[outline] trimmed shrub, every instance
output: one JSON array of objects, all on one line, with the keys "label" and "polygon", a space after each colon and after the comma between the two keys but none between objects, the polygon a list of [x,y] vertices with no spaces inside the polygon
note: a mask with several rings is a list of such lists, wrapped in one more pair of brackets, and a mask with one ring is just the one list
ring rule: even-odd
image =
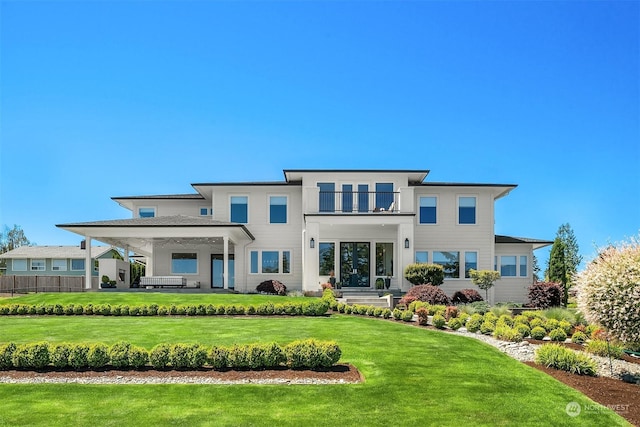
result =
[{"label": "trimmed shrub", "polygon": [[496,325],[500,325],[512,327],[514,324],[514,319],[509,315],[501,315],[496,322]]},{"label": "trimmed shrub", "polygon": [[335,342],[319,342],[313,339],[295,341],[285,346],[284,351],[288,366],[294,369],[310,368],[308,369],[328,368],[337,362],[341,355],[341,351]]},{"label": "trimmed shrub", "polygon": [[110,364],[116,368],[125,369],[129,367],[129,352],[131,347],[130,343],[124,341],[120,341],[112,345],[109,350]]},{"label": "trimmed shrub", "polygon": [[583,271],[577,275],[575,282],[577,290],[577,300],[579,309],[589,322],[600,324],[605,328],[616,338],[628,346],[635,348],[640,347],[640,236],[636,236],[600,251],[598,257],[591,261]]},{"label": "trimmed shrub", "polygon": [[554,319],[547,319],[544,323],[544,325],[543,325],[546,331],[549,332],[560,327],[560,323],[558,320]]},{"label": "trimmed shrub", "polygon": [[513,326],[513,328],[517,330],[523,338],[529,337],[531,333],[531,329],[526,324],[518,323]]},{"label": "trimmed shrub", "polygon": [[286,296],[286,286],[277,280],[267,280],[260,283],[256,288],[257,291],[263,293],[279,295]]},{"label": "trimmed shrub", "polygon": [[382,317],[385,319],[389,319],[392,315],[392,313],[391,309],[387,308],[384,308],[382,312]]},{"label": "trimmed shrub", "polygon": [[208,362],[214,369],[219,370],[226,369],[229,365],[229,360],[228,349],[221,347],[213,346],[208,353]]},{"label": "trimmed shrub", "polygon": [[70,366],[69,361],[69,356],[71,352],[71,345],[64,343],[61,343],[50,346],[50,362],[55,368],[62,369],[66,369]]},{"label": "trimmed shrub", "polygon": [[523,324],[529,326],[530,326],[529,321],[529,319],[525,316],[521,314],[519,315],[514,316],[513,321],[514,325]]},{"label": "trimmed shrub", "polygon": [[149,316],[154,316],[158,315],[159,306],[157,304],[153,303],[148,306],[148,310],[147,312]]},{"label": "trimmed shrub", "polygon": [[129,349],[129,355],[128,368],[139,369],[145,366],[149,359],[149,354],[147,350],[141,347],[132,345]]},{"label": "trimmed shrub", "polygon": [[413,321],[413,312],[409,311],[410,310],[406,310],[402,312],[402,321],[407,322],[409,322]]},{"label": "trimmed shrub", "polygon": [[73,314],[76,315],[83,315],[84,313],[84,309],[83,305],[79,304],[78,304],[74,306],[73,310]]},{"label": "trimmed shrub", "polygon": [[151,365],[154,369],[163,370],[167,368],[170,362],[170,345],[162,343],[154,346],[149,354],[149,361]]},{"label": "trimmed shrub", "polygon": [[169,357],[171,366],[175,369],[184,369],[188,368],[190,364],[189,355],[189,344],[178,344],[180,343],[171,345]]},{"label": "trimmed shrub", "polygon": [[235,369],[250,369],[251,363],[248,350],[248,346],[244,345],[234,345],[228,349],[228,363],[230,368]]},{"label": "trimmed shrub", "polygon": [[532,307],[537,307],[543,309],[560,306],[562,305],[564,292],[563,285],[559,283],[547,282],[537,282],[528,287],[528,293],[529,305]]},{"label": "trimmed shrub", "polygon": [[478,331],[479,331],[483,321],[483,317],[480,313],[476,313],[471,315],[471,316],[467,321],[465,325],[468,331],[474,333]]},{"label": "trimmed shrub", "polygon": [[165,306],[160,306],[158,309],[157,315],[160,316],[165,316],[169,314],[169,308]]},{"label": "trimmed shrub", "polygon": [[453,330],[457,330],[461,328],[462,326],[462,322],[460,318],[451,318],[447,323],[448,327]]},{"label": "trimmed shrub", "polygon": [[110,360],[109,353],[109,347],[101,343],[97,343],[90,346],[87,355],[87,363],[89,368],[94,369],[99,369],[104,367],[108,364]]},{"label": "trimmed shrub", "polygon": [[576,331],[571,337],[571,341],[574,343],[578,344],[582,344],[587,340],[587,336],[584,332],[580,331]]},{"label": "trimmed shrub", "polygon": [[[397,308],[396,307],[393,311],[393,316],[395,320],[401,320],[403,315],[403,313],[404,311]],[[346,311],[346,308],[345,309]]]},{"label": "trimmed shrub", "polygon": [[414,263],[406,266],[404,272],[404,276],[412,285],[420,285],[429,284],[433,286],[440,286],[444,281],[444,270],[442,266],[438,264],[418,263]]},{"label": "trimmed shrub", "polygon": [[583,354],[575,352],[559,344],[544,344],[535,353],[535,363],[548,367],[563,370],[574,374],[596,376],[597,364],[593,359]]},{"label": "trimmed shrub", "polygon": [[7,343],[5,344],[0,344],[0,370],[4,370],[11,369],[13,366],[12,357],[17,347],[15,343]]},{"label": "trimmed shrub", "polygon": [[85,369],[89,367],[88,356],[89,350],[89,346],[85,344],[72,344],[70,349],[69,356],[69,366],[77,370]]},{"label": "trimmed shrub", "polygon": [[207,348],[201,345],[196,343],[188,346],[188,357],[189,363],[188,367],[192,369],[199,369],[203,367],[207,362]]},{"label": "trimmed shrub", "polygon": [[494,337],[501,340],[513,342],[518,342],[522,341],[523,337],[517,329],[504,325],[500,326],[497,326],[494,331],[493,334]]},{"label": "trimmed shrub", "polygon": [[531,329],[531,336],[532,338],[537,340],[541,340],[545,337],[547,332],[546,331],[543,327],[539,326],[536,326]]},{"label": "trimmed shrub", "polygon": [[480,327],[480,331],[481,333],[486,335],[491,334],[494,332],[495,328],[495,324],[490,321],[485,320]]},{"label": "trimmed shrub", "polygon": [[445,323],[446,325],[446,320],[444,316],[438,314],[433,316],[432,320],[433,326],[437,328],[438,329],[444,329]]},{"label": "trimmed shrub", "polygon": [[570,335],[573,329],[573,325],[569,322],[565,320],[561,320],[559,323],[558,327],[564,330],[567,336]]},{"label": "trimmed shrub", "polygon": [[624,348],[620,346],[613,343],[609,343],[603,340],[591,340],[586,343],[585,347],[585,351],[599,356],[606,357],[610,356],[617,359],[621,359],[624,354]]},{"label": "trimmed shrub", "polygon": [[418,285],[413,287],[400,299],[399,304],[409,305],[412,301],[420,301],[427,302],[432,305],[442,304],[443,305],[449,305],[450,301],[446,294],[439,287],[431,285]]},{"label": "trimmed shrub", "polygon": [[549,333],[549,337],[550,337],[552,341],[556,341],[563,342],[567,339],[567,335],[563,328],[558,328],[551,330]]},{"label": "trimmed shrub", "polygon": [[463,290],[456,291],[453,295],[451,299],[452,303],[457,305],[460,304],[467,304],[472,303],[478,301],[483,301],[482,297],[477,290],[473,289],[461,289]]},{"label": "trimmed shrub", "polygon": [[14,367],[18,369],[33,369],[38,370],[44,368],[50,363],[49,354],[49,345],[45,342],[40,342],[36,343],[30,343],[18,345],[12,355],[12,362]]},{"label": "trimmed shrub", "polygon": [[428,309],[424,307],[421,307],[417,309],[415,313],[418,317],[418,322],[419,324],[424,326],[428,325],[428,319],[429,313]]},{"label": "trimmed shrub", "polygon": [[458,317],[459,313],[459,311],[458,307],[454,306],[447,306],[445,312],[445,318],[448,320],[452,318]]},{"label": "trimmed shrub", "polygon": [[532,328],[539,327],[543,327],[544,329],[545,322],[543,319],[539,318],[532,318],[529,322],[529,326]]}]

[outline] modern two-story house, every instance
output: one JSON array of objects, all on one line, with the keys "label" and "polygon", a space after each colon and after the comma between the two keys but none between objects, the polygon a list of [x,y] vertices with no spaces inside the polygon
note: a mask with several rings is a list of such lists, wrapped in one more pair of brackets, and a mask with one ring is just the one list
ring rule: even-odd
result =
[{"label": "modern two-story house", "polygon": [[270,279],[280,280],[290,289],[319,290],[333,272],[344,289],[373,289],[376,278],[391,278],[391,289],[408,290],[412,285],[402,277],[405,266],[415,261],[442,264],[447,274],[442,288],[449,295],[460,289],[473,287],[468,274],[470,269],[499,270],[502,276],[491,291],[491,301],[526,301],[527,288],[532,282],[532,256],[534,250],[553,243],[549,241],[494,235],[494,203],[517,186],[509,184],[439,183],[426,181],[428,170],[285,170],[283,182],[195,183],[191,194],[113,197],[115,201],[132,212],[133,218],[57,225],[62,228],[83,236],[90,245],[93,239],[113,245],[146,258],[146,275],[151,276],[184,276],[189,283],[196,283],[202,288],[232,288],[240,292],[252,292],[260,282]]}]

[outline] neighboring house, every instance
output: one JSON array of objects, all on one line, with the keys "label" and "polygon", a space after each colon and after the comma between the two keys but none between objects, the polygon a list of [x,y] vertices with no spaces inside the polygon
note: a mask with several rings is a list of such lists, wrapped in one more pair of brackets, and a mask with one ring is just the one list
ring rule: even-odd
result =
[{"label": "neighboring house", "polygon": [[[86,276],[85,268],[87,252],[82,245],[78,246],[22,246],[0,255],[0,259],[6,260],[6,275],[27,276]],[[119,287],[129,286],[129,271],[128,264],[123,261],[120,253],[113,246],[91,246],[91,275],[95,277],[105,275],[119,283]]]},{"label": "neighboring house", "polygon": [[443,264],[447,276],[442,288],[449,295],[460,289],[474,287],[467,275],[470,268],[497,270],[503,275],[491,291],[493,301],[526,301],[527,288],[532,282],[532,256],[534,250],[553,243],[549,241],[494,235],[494,203],[517,186],[508,184],[442,183],[424,182],[429,170],[284,170],[284,182],[193,183],[196,194],[113,197],[115,201],[132,212],[132,218],[56,225],[85,237],[89,243],[94,239],[146,257],[146,275],[151,276],[177,275],[208,288],[232,288],[241,292],[252,292],[260,282],[269,279],[281,280],[289,289],[318,290],[333,270],[344,288],[373,289],[376,278],[391,277],[391,288],[407,291],[412,285],[402,277],[405,266],[416,261]]}]

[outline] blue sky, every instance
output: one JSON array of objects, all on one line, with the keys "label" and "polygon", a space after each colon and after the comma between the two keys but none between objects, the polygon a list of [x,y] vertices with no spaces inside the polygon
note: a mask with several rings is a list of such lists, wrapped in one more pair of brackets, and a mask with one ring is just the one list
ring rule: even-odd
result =
[{"label": "blue sky", "polygon": [[[0,1],[0,224],[21,226],[29,239],[39,244],[77,244],[81,237],[56,228],[54,224],[129,217],[130,213],[109,199],[114,196],[192,192],[191,182],[283,180],[282,169],[429,169],[429,181],[518,184],[518,189],[496,203],[496,233],[552,240],[561,223],[571,224],[585,259],[594,256],[595,248],[637,234],[640,229],[640,2],[610,1],[193,1],[189,2],[119,1]],[[548,252],[537,251],[542,268]]]}]

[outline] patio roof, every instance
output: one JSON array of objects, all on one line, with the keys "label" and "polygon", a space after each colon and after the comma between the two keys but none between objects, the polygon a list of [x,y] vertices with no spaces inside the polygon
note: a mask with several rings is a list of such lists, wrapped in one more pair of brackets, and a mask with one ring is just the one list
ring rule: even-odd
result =
[{"label": "patio roof", "polygon": [[495,235],[495,243],[508,244],[532,244],[534,250],[553,244],[553,241],[543,240],[521,237],[517,237],[501,235]]}]

